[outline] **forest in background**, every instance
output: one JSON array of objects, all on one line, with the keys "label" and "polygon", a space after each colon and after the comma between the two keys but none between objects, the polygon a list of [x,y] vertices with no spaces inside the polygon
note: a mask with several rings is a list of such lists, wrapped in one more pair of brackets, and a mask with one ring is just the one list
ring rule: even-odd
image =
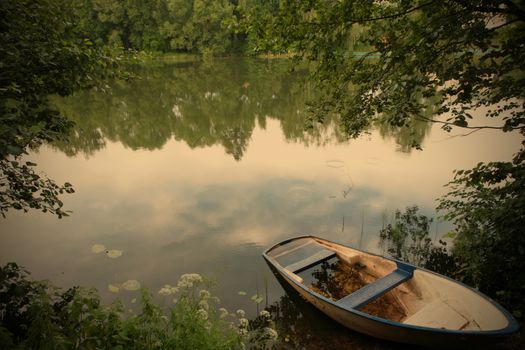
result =
[{"label": "forest in background", "polygon": [[82,19],[80,25],[84,32],[86,37],[90,38],[94,43],[127,49],[154,52],[169,52],[211,54],[215,55],[220,54],[252,52],[256,51],[256,41],[253,35],[249,35],[246,31],[238,30],[236,24],[243,14],[256,7],[258,11],[270,12],[279,3],[274,1],[247,0],[90,0],[85,0],[77,2],[77,8]]}]

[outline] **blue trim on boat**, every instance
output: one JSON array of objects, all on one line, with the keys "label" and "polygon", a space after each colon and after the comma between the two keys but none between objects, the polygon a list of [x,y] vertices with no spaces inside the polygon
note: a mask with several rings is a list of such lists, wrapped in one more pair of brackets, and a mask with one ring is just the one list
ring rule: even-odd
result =
[{"label": "blue trim on boat", "polygon": [[336,256],[336,253],[327,249],[323,249],[325,250],[319,252],[314,255],[315,260],[305,259],[308,261],[301,261],[295,264],[285,267],[286,269],[291,271],[296,274],[306,270],[312,267],[330,259]]},{"label": "blue trim on boat", "polygon": [[385,276],[373,282],[368,284],[352,293],[346,296],[341,299],[337,300],[336,304],[348,308],[358,309],[362,307],[385,294],[402,283],[412,278],[413,275],[412,270],[408,271],[402,268],[397,268],[396,270]]}]

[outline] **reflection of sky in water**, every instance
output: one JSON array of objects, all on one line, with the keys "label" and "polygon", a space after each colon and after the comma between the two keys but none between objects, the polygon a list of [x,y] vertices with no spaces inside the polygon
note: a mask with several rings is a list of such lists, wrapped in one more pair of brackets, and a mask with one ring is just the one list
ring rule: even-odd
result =
[{"label": "reflection of sky in water", "polygon": [[[442,186],[451,179],[453,169],[473,167],[479,161],[508,159],[519,146],[519,138],[484,130],[465,138],[451,138],[435,126],[423,144],[424,152],[398,153],[393,141],[383,139],[376,133],[351,142],[307,146],[284,139],[279,120],[266,119],[263,127],[256,126],[241,160],[237,161],[219,144],[191,149],[185,141],[169,140],[162,148],[151,151],[130,149],[117,142],[106,141],[107,145],[88,158],[81,156],[68,158],[62,153],[46,147],[30,158],[58,182],[72,181],[76,194],[64,197],[67,209],[75,211],[71,217],[59,220],[50,215],[34,212],[24,215],[12,212],[1,224],[0,262],[15,261],[29,269],[36,278],[47,278],[62,286],[81,285],[96,286],[108,300],[118,295],[129,302],[139,292],[123,290],[118,294],[110,293],[108,286],[136,280],[156,293],[165,284],[175,284],[181,274],[189,272],[201,273],[219,282],[217,291],[227,308],[246,308],[253,315],[256,306],[248,299],[258,290],[265,297],[267,283],[270,302],[278,299],[283,292],[262,260],[261,253],[269,245],[291,236],[312,234],[377,252],[378,231],[396,209],[417,203],[427,215],[434,216],[435,199],[446,191]],[[122,251],[122,255],[112,258],[107,254],[96,254],[91,251],[94,244],[104,245],[109,250]],[[447,230],[445,223],[431,228],[438,238]],[[236,292],[247,291],[247,296],[241,298]]]}]

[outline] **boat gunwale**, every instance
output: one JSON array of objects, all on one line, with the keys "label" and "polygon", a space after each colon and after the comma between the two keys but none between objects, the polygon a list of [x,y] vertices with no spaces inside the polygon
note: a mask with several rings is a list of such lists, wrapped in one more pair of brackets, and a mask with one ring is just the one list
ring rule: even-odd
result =
[{"label": "boat gunwale", "polygon": [[[303,235],[290,238],[275,244],[263,252],[263,258],[279,271],[283,276],[289,276],[288,280],[316,298],[341,310],[352,313],[360,317],[366,318],[390,326],[403,328],[410,330],[433,332],[441,334],[460,335],[482,337],[506,336],[516,332],[520,329],[520,325],[510,313],[510,312],[489,297],[477,290],[461,282],[444,275],[402,261],[348,246],[312,235]],[[416,270],[420,270],[437,276],[458,284],[463,287],[475,293],[487,301],[503,314],[508,322],[507,326],[503,328],[494,330],[457,330],[437,328],[409,324],[393,321],[368,314],[357,309],[348,308],[338,304],[335,301],[313,291],[297,281],[279,264],[274,259],[268,255],[269,252],[278,247],[302,238],[310,238],[353,249],[359,252],[363,253],[398,263],[406,264],[413,267]]]}]

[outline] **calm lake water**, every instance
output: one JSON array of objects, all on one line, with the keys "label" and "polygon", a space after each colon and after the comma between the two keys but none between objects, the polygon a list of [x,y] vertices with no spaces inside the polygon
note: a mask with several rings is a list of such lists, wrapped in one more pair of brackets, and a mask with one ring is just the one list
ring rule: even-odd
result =
[{"label": "calm lake water", "polygon": [[[472,167],[480,161],[509,159],[519,147],[519,137],[488,130],[480,131],[466,137],[445,133],[437,125],[417,124],[413,130],[371,129],[366,136],[348,141],[338,130],[336,120],[328,116],[325,124],[305,133],[306,102],[315,98],[315,90],[304,82],[305,70],[297,69],[291,74],[288,61],[229,59],[205,63],[150,63],[136,70],[140,80],[110,84],[106,93],[93,91],[56,101],[58,107],[78,124],[70,142],[45,146],[28,158],[58,182],[71,181],[77,193],[63,197],[66,208],[73,211],[71,217],[60,220],[48,214],[10,212],[7,219],[0,221],[0,263],[14,261],[30,270],[36,279],[48,279],[65,288],[74,285],[95,286],[108,302],[118,297],[128,303],[139,295],[138,291],[121,290],[117,293],[110,291],[110,285],[118,286],[129,280],[136,280],[155,293],[165,284],[175,284],[181,273],[198,272],[217,282],[216,293],[228,310],[245,309],[250,317],[256,316],[257,306],[250,298],[256,294],[265,298],[259,308],[269,305],[290,326],[286,334],[292,347],[336,347],[342,345],[373,348],[390,346],[341,328],[282,289],[260,255],[270,245],[291,236],[313,234],[378,253],[378,233],[383,224],[390,222],[395,209],[417,204],[426,215],[435,216],[435,199],[446,192],[444,185],[452,179],[452,170]],[[123,253],[117,257],[91,252],[94,244]],[[441,238],[450,227],[439,221],[432,229],[435,240]],[[413,141],[420,141],[424,151],[409,150]]]}]

